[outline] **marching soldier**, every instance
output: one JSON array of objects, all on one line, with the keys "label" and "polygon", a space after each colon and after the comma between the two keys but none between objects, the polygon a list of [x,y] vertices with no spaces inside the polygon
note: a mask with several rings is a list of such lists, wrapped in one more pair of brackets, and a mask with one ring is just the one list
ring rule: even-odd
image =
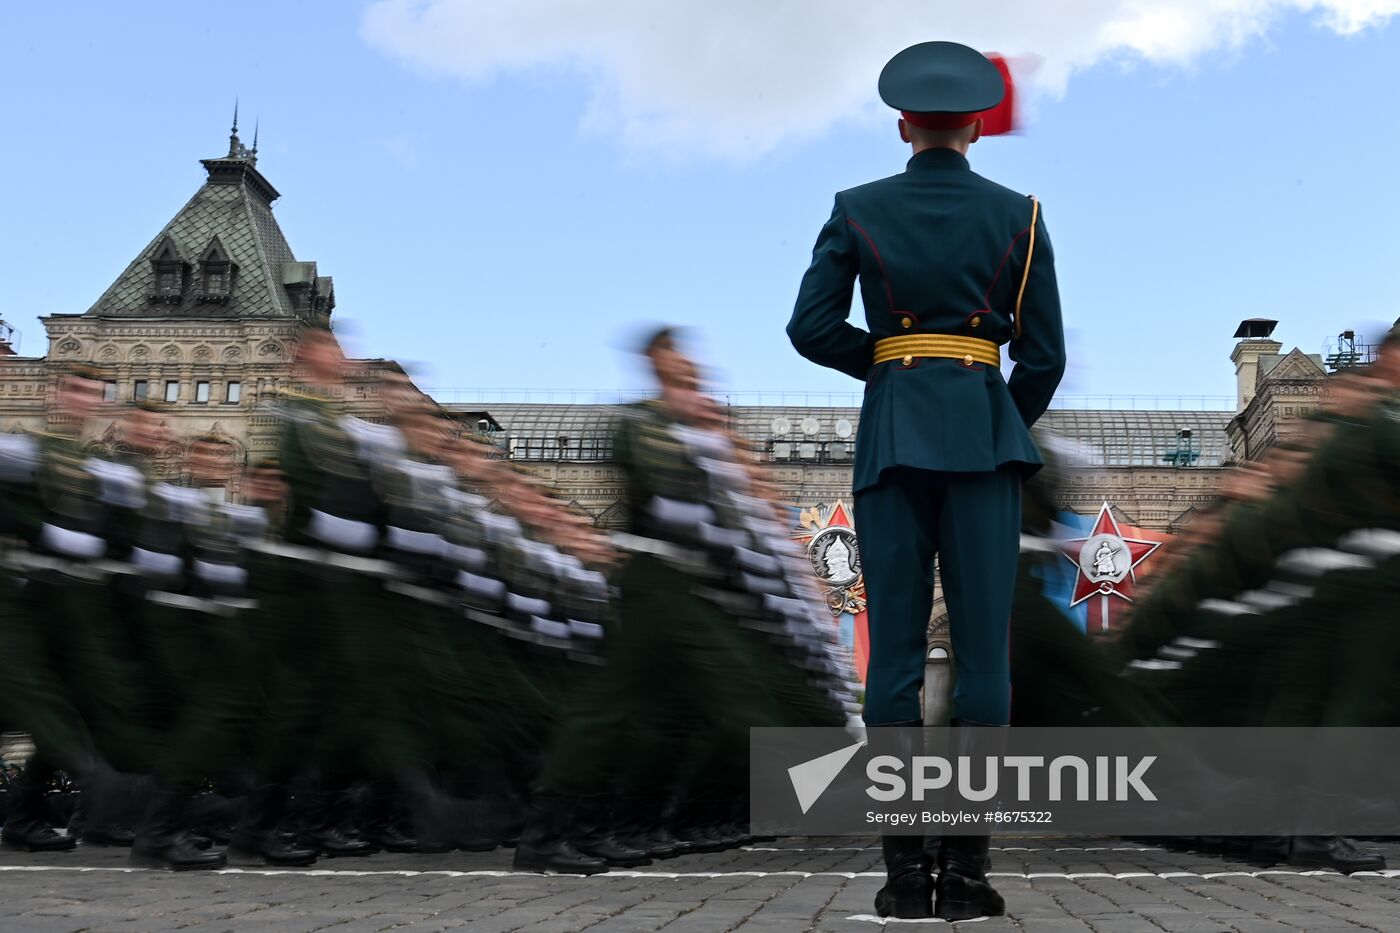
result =
[{"label": "marching soldier", "polygon": [[[613,578],[618,590],[617,624],[603,645],[606,667],[580,691],[539,776],[531,814],[516,850],[516,867],[586,874],[696,850],[714,850],[739,842],[724,804],[740,793],[735,758],[745,748],[749,726],[779,724],[779,714],[749,637],[736,625],[736,603],[754,601],[756,595],[735,593],[736,568],[725,560],[752,541],[747,532],[725,525],[717,508],[722,498],[702,462],[723,472],[732,446],[712,426],[694,364],[680,352],[669,329],[650,339],[645,351],[661,386],[661,399],[628,408],[614,433],[614,452],[626,475],[629,512],[627,547],[632,553]],[[676,838],[652,820],[663,808],[677,832]],[[634,817],[643,811],[653,818],[639,825]],[[609,827],[627,830],[620,839]]]},{"label": "marching soldier", "polygon": [[107,585],[114,577],[106,534],[111,503],[123,494],[101,480],[101,463],[88,456],[81,443],[82,430],[100,403],[100,383],[87,371],[77,371],[62,376],[54,403],[61,422],[56,433],[9,439],[0,451],[0,532],[16,539],[5,584],[15,601],[7,602],[0,648],[0,678],[19,718],[35,736],[39,751],[21,774],[0,842],[32,850],[72,849],[77,837],[56,835],[49,824],[44,792],[57,766],[75,776],[86,795],[88,824],[109,827],[124,820],[117,798],[123,783],[108,763],[120,754],[128,766],[144,760],[151,751],[136,735],[123,732],[125,687],[131,683],[126,644],[115,631],[106,604]]},{"label": "marching soldier", "polygon": [[[966,153],[982,134],[984,116],[1003,101],[1007,86],[997,65],[973,49],[951,42],[926,42],[904,50],[887,64],[878,81],[882,100],[901,113],[898,132],[914,151],[904,173],[838,193],[831,218],[821,230],[787,330],[801,355],[866,382],[854,474],[855,520],[869,598],[870,655],[865,716],[868,725],[918,725],[935,555],[949,609],[957,681],[954,700],[955,724],[1006,725],[1009,713],[1008,631],[1018,556],[1021,485],[1043,462],[1028,430],[1046,409],[1064,371],[1065,351],[1053,256],[1040,204],[971,172]],[[953,920],[1003,912],[1003,905],[981,870],[987,837],[945,837],[940,852],[936,907],[931,904],[931,880],[920,837],[885,837],[888,882],[876,902],[879,914],[901,918],[937,917]],[[855,280],[860,279],[868,329],[847,324]],[[1000,372],[1003,344],[1016,364],[1007,381]]]},{"label": "marching soldier", "polygon": [[346,427],[343,407],[329,397],[344,380],[344,357],[338,342],[327,328],[309,328],[303,335],[297,351],[310,392],[292,394],[286,401],[279,463],[287,491],[282,541],[266,541],[254,547],[267,559],[259,559],[261,612],[269,615],[264,622],[280,634],[277,653],[294,660],[278,669],[269,700],[272,710],[264,740],[264,779],[277,786],[300,774],[292,818],[299,823],[299,845],[328,857],[369,855],[376,849],[348,825],[351,807],[344,793],[364,771],[359,728],[375,716],[359,680],[371,674],[372,627],[378,623],[387,563],[378,559],[382,519],[366,462]]}]

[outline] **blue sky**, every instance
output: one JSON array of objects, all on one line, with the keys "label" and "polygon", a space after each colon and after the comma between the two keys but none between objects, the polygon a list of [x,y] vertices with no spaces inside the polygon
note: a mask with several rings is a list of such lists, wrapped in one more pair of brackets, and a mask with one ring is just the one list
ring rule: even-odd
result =
[{"label": "blue sky", "polygon": [[[355,352],[415,364],[423,386],[613,389],[636,385],[619,345],[638,320],[693,324],[722,384],[732,389],[855,392],[860,384],[796,357],[782,330],[833,191],[901,170],[906,157],[889,116],[872,103],[879,55],[936,34],[928,29],[864,37],[859,69],[814,39],[830,63],[795,42],[759,62],[774,83],[735,79],[723,57],[755,55],[752,42],[715,41],[700,72],[654,55],[608,85],[606,55],[624,62],[647,32],[591,37],[603,64],[572,48],[568,23],[503,62],[444,66],[442,57],[474,54],[450,38],[416,58],[413,41],[374,34],[362,5],[340,2],[275,3],[247,0],[237,13],[174,2],[9,4],[0,15],[0,71],[5,170],[0,176],[0,315],[23,332],[22,352],[44,352],[40,314],[84,311],[203,181],[198,159],[223,153],[234,96],[241,98],[245,141],[261,120],[260,168],[284,195],[275,211],[296,253],[332,275]],[[1312,352],[1346,326],[1369,332],[1400,314],[1395,263],[1400,250],[1400,108],[1395,97],[1400,28],[1384,21],[1346,35],[1318,23],[1316,14],[1285,10],[1232,41],[1188,36],[1181,50],[1146,60],[1131,49],[1070,47],[1056,34],[1025,135],[979,142],[971,154],[977,171],[1041,198],[1055,245],[1072,354],[1065,394],[1229,395],[1231,334],[1242,317],[1278,318],[1278,339]],[[828,90],[804,77],[840,73],[835,123],[816,119]],[[1019,34],[998,45],[1003,51],[1047,53]]]}]

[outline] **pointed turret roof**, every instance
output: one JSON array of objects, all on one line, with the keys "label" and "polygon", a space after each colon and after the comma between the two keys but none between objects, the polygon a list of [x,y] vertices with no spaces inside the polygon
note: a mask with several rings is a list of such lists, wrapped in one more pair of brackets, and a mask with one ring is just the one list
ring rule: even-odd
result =
[{"label": "pointed turret roof", "polygon": [[[206,181],[183,208],[165,225],[85,314],[92,316],[310,317],[328,314],[333,303],[330,277],[317,276],[314,262],[297,262],[271,210],[279,193],[257,169],[257,152],[238,141],[236,121],[227,156],[201,160],[207,174]],[[212,244],[217,244],[229,268],[217,291],[206,289],[201,263],[209,257]]]}]

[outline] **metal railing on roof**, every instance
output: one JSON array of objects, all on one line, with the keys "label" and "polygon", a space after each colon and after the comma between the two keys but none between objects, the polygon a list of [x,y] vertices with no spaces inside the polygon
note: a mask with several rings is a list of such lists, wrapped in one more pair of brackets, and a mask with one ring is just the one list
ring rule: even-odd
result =
[{"label": "metal railing on roof", "polygon": [[[646,391],[531,388],[488,388],[426,387],[422,390],[442,405],[487,406],[494,404],[559,404],[604,405],[624,404],[652,397],[655,393]],[[1226,395],[1170,395],[1073,394],[1056,396],[1051,405],[1053,410],[1230,411],[1235,410],[1236,398]],[[715,398],[728,406],[761,407],[860,407],[862,393],[780,390],[716,391]]]}]

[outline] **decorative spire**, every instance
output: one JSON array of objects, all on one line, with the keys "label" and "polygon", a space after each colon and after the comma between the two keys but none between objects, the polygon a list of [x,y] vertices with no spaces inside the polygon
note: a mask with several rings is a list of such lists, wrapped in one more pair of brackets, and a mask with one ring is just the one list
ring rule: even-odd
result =
[{"label": "decorative spire", "polygon": [[242,144],[238,134],[238,118],[239,102],[236,97],[233,119],[230,136],[229,150],[226,159],[234,159],[245,160],[252,164],[256,164],[256,156],[258,132],[258,123],[255,121],[255,132],[252,149]]},{"label": "decorative spire", "polygon": [[236,96],[230,139],[230,145],[228,155],[229,158],[237,158],[241,157],[242,145],[238,136],[238,99]]}]

